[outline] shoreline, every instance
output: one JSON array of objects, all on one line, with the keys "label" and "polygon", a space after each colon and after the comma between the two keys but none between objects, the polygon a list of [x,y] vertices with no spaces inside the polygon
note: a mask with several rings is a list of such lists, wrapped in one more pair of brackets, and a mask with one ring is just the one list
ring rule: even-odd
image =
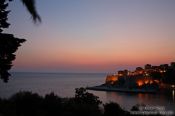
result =
[{"label": "shoreline", "polygon": [[139,89],[135,89],[121,88],[108,87],[102,86],[92,86],[94,87],[89,87],[85,88],[88,90],[101,91],[107,91],[116,92],[120,92],[135,93],[157,93],[157,90],[149,90]]}]

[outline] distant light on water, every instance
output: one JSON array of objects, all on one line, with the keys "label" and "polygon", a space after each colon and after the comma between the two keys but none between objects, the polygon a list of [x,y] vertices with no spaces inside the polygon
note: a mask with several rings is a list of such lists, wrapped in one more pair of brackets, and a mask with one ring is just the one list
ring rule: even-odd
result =
[{"label": "distant light on water", "polygon": [[175,88],[175,85],[171,85],[172,88]]},{"label": "distant light on water", "polygon": [[175,98],[174,93],[175,95],[175,90],[172,90],[172,97],[174,102],[174,96]]}]

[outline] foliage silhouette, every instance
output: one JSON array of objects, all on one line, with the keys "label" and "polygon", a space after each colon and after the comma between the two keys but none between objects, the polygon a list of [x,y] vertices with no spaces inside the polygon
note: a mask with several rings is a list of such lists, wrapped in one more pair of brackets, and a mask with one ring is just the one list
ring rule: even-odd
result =
[{"label": "foliage silhouette", "polygon": [[[21,1],[31,15],[33,19],[34,23],[39,22],[41,22],[41,19],[36,9],[35,2],[35,0],[21,0]],[[14,0],[10,0],[8,1],[12,1]]]},{"label": "foliage silhouette", "polygon": [[8,18],[7,19],[8,13],[11,11],[7,11],[6,8],[8,7],[8,3],[4,3],[7,1],[5,0],[1,0],[0,3],[0,34],[3,30],[1,29],[6,28],[8,28],[10,24],[7,22]]},{"label": "foliage silhouette", "polygon": [[3,79],[4,82],[7,82],[8,80],[9,75],[10,77],[10,73],[7,71],[10,70],[12,66],[12,62],[15,58],[15,54],[14,54],[18,48],[18,47],[21,46],[21,42],[22,44],[25,40],[26,39],[22,39],[14,37],[13,34],[2,33],[2,32],[4,28],[8,28],[10,24],[7,22],[8,18],[7,18],[9,11],[6,10],[7,6],[8,8],[8,3],[6,3],[6,0],[1,0],[0,3],[0,17],[1,15],[0,20],[0,78]]},{"label": "foliage silhouette", "polygon": [[35,4],[35,0],[21,0],[24,5],[24,7],[25,5],[27,9],[32,16],[34,22],[36,23],[37,21],[41,22],[41,19],[39,15],[36,10]]},{"label": "foliage silhouette", "polygon": [[75,93],[75,97],[74,98],[70,98],[65,104],[65,108],[64,108],[65,110],[64,115],[68,115],[85,116],[100,116],[101,114],[99,106],[102,102],[99,99],[99,97],[95,96],[92,94],[87,92],[85,88],[77,88]]},{"label": "foliage silhouette", "polygon": [[116,103],[110,102],[112,103],[106,103],[104,106],[104,116],[128,116],[129,114],[129,112],[125,111]]},{"label": "foliage silhouette", "polygon": [[99,97],[95,96],[91,93],[88,93],[85,88],[76,88],[75,91],[76,89],[75,94],[75,101],[77,101],[77,103],[83,103],[95,105],[97,106],[101,104],[102,103],[99,99]]},{"label": "foliage silhouette", "polygon": [[[92,95],[94,94],[89,93],[83,88],[78,88],[80,89],[76,89],[75,97],[69,98],[61,98],[56,95],[53,93],[48,94],[43,97],[44,96],[39,96],[38,94],[30,92],[21,92],[17,93],[8,99],[0,99],[0,116],[107,116],[120,115],[124,116],[125,114],[129,114],[129,112],[125,111],[116,103],[109,103],[104,105],[104,114],[100,107],[101,101],[97,98],[99,97]],[[87,97],[91,96],[90,99]]]},{"label": "foliage silhouette", "polygon": [[[17,50],[20,45],[21,47],[21,43],[25,42],[27,40],[23,39],[14,37],[14,35],[12,34],[2,33],[3,29],[8,28],[10,24],[7,22],[8,18],[7,17],[10,11],[6,10],[10,1],[14,1],[12,0],[0,0],[0,80],[1,78],[4,82],[8,82],[8,81],[10,74],[8,71],[11,69],[12,65],[12,61],[15,60],[15,53]],[[35,0],[21,0],[21,1],[27,9],[32,16],[34,22],[36,23],[37,21],[41,22],[41,19],[39,15],[36,10],[35,5]]]}]

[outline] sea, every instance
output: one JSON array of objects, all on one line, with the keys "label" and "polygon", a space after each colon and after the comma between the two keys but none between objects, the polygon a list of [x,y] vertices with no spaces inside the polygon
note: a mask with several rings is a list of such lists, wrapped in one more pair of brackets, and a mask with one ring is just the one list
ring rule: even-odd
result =
[{"label": "sea", "polygon": [[[4,83],[1,79],[0,82],[0,98],[8,98],[10,97],[17,92],[22,91],[30,91],[36,93],[43,96],[46,94],[53,92],[59,96],[62,97],[73,97],[75,94],[75,88],[86,87],[96,86],[105,83],[105,79],[107,74],[103,73],[50,73],[22,72],[13,72],[12,75],[9,80],[8,83]],[[165,109],[165,111],[171,111],[175,112],[175,90],[173,90],[168,94],[161,94],[139,93],[134,93],[114,92],[98,91],[88,90],[88,92],[92,93],[97,96],[99,97],[99,98],[103,103],[103,104],[107,103],[114,102],[118,103],[122,108],[129,111],[132,107],[133,106],[137,104],[145,104],[145,105],[150,107],[151,108],[158,107]]]}]

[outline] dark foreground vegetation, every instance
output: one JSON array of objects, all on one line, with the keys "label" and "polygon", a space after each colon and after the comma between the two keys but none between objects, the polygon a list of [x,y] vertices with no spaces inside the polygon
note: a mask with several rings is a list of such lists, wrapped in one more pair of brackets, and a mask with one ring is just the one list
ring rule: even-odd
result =
[{"label": "dark foreground vegetation", "polygon": [[104,111],[102,107],[102,103],[97,96],[92,95],[94,94],[89,93],[83,88],[78,88],[80,89],[76,89],[75,96],[71,98],[63,98],[59,97],[53,93],[48,94],[43,97],[38,95],[38,94],[30,92],[21,92],[17,93],[8,99],[0,99],[0,116],[103,116],[101,115],[108,116],[113,116],[120,115],[124,116],[130,113],[125,111],[117,104],[112,103],[106,104],[104,106]]},{"label": "dark foreground vegetation", "polygon": [[[75,96],[71,98],[63,98],[59,97],[53,93],[48,94],[43,97],[35,93],[29,92],[20,92],[7,99],[0,99],[0,116],[126,116],[131,115],[131,113],[122,109],[117,103],[110,103],[102,104],[98,97],[92,94],[87,92],[85,88],[78,88],[80,89],[76,89]],[[138,106],[134,106],[131,111],[137,111],[139,110]]]}]

